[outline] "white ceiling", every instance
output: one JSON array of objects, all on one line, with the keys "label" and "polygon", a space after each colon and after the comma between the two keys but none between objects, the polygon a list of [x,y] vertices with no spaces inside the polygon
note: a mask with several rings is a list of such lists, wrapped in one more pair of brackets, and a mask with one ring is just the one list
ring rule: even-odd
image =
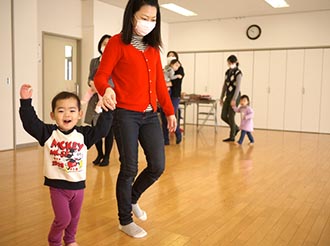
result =
[{"label": "white ceiling", "polygon": [[[289,8],[275,9],[270,6],[263,0],[159,0],[159,4],[168,3],[174,3],[190,10],[198,14],[197,16],[191,17],[185,17],[162,8],[161,10],[162,16],[162,21],[169,22],[167,23],[183,22],[220,19],[241,17],[256,16],[271,15],[287,13],[291,13],[315,11],[330,10],[330,0],[287,0],[290,6]],[[129,0],[98,0],[118,7],[125,8],[127,1]]]}]

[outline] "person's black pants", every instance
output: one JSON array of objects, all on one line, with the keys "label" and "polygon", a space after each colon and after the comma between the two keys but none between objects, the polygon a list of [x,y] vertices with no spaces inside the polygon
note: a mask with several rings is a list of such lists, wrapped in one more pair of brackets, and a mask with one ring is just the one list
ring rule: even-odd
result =
[{"label": "person's black pants", "polygon": [[[221,119],[229,125],[230,129],[230,134],[229,138],[233,140],[235,139],[235,136],[239,128],[235,122],[235,112],[232,108],[231,103],[231,98],[233,97],[227,97],[224,102],[222,107],[221,118]],[[239,103],[240,97],[240,94],[237,98],[236,103],[236,107]]]},{"label": "person's black pants", "polygon": [[[126,225],[132,222],[132,204],[136,204],[142,193],[148,188],[160,177],[164,170],[165,166],[164,142],[159,119],[157,113],[153,112],[142,113],[118,108],[114,113],[114,132],[120,156],[120,170],[117,181],[116,191],[119,220],[121,225]],[[135,180],[135,178],[138,172],[138,142],[139,142],[144,151],[147,162],[147,166],[139,175]]]}]

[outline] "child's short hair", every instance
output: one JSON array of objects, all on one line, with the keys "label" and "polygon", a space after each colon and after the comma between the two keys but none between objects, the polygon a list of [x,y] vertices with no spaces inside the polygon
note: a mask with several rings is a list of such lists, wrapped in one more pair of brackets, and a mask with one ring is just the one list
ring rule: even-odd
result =
[{"label": "child's short hair", "polygon": [[242,95],[240,98],[240,100],[245,99],[248,101],[248,106],[250,104],[250,100],[248,96],[246,95]]},{"label": "child's short hair", "polygon": [[52,104],[51,102],[52,108],[52,112],[56,111],[55,110],[57,101],[65,99],[73,98],[74,99],[77,101],[77,105],[80,112],[81,108],[81,104],[80,99],[76,94],[70,92],[64,91],[63,91],[59,93],[52,99]]},{"label": "child's short hair", "polygon": [[181,65],[178,59],[173,59],[172,61],[171,59],[170,65],[175,65],[173,64],[179,63]]}]

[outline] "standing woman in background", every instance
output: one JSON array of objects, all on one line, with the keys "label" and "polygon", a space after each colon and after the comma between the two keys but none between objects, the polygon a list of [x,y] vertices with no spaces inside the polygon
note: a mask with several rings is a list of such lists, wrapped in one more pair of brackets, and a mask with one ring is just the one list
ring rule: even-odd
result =
[{"label": "standing woman in background", "polygon": [[[148,233],[139,226],[133,222],[132,213],[141,220],[147,220],[147,214],[138,206],[138,201],[143,192],[153,184],[163,173],[165,166],[165,158],[163,137],[157,112],[157,100],[167,116],[168,127],[170,131],[176,130],[176,120],[173,107],[167,89],[164,78],[160,56],[161,37],[160,27],[161,23],[159,5],[157,0],[129,0],[125,9],[121,33],[112,37],[104,52],[100,65],[95,77],[95,84],[98,91],[103,97],[104,108],[116,109],[114,113],[114,131],[120,156],[120,170],[117,181],[116,190],[119,220],[119,229],[128,235],[137,238],[145,237]],[[147,162],[147,167],[136,177],[138,170],[138,143],[143,147]],[[110,87],[108,83],[109,77],[113,76],[114,88]]]},{"label": "standing woman in background", "polygon": [[[174,107],[175,113],[177,120],[177,127],[175,131],[176,139],[176,144],[179,144],[182,140],[182,134],[180,128],[180,120],[179,105],[181,96],[182,86],[182,81],[185,74],[177,52],[173,51],[169,51],[167,54],[167,64],[170,64],[172,60],[178,60],[180,64],[180,66],[176,72],[175,70],[175,75],[181,75],[181,78],[177,78],[173,80],[171,80],[171,99],[173,107]],[[163,132],[165,145],[169,145],[169,131],[168,131],[166,118],[164,113],[161,109],[161,113]]]},{"label": "standing woman in background", "polygon": [[[99,96],[95,87],[94,83],[94,79],[95,75],[100,63],[105,48],[111,36],[106,34],[100,38],[98,45],[98,49],[100,56],[92,59],[90,63],[90,70],[88,78],[88,84],[95,93],[90,99],[88,103],[88,106],[86,111],[85,122],[92,125],[96,125],[96,122],[100,112],[96,112],[96,107],[98,104]],[[113,128],[111,127],[109,132],[107,136],[105,137],[104,141],[105,149],[103,154],[103,139],[96,143],[95,144],[98,153],[96,159],[92,162],[96,165],[103,166],[107,166],[109,163],[110,154],[113,144],[114,139],[113,132]]]},{"label": "standing woman in background", "polygon": [[240,94],[240,89],[242,74],[241,70],[238,68],[239,64],[236,56],[231,54],[227,59],[229,69],[226,71],[225,78],[220,98],[220,105],[222,106],[221,119],[225,122],[230,126],[230,133],[229,138],[222,140],[225,142],[231,142],[235,141],[235,137],[239,131],[239,128],[235,122],[235,112],[231,106],[236,106],[239,104]]}]

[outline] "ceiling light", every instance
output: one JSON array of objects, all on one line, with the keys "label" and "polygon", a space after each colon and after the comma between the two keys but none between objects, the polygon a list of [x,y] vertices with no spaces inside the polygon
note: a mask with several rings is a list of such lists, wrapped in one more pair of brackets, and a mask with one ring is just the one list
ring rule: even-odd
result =
[{"label": "ceiling light", "polygon": [[274,8],[280,8],[289,7],[289,4],[284,0],[264,0]]},{"label": "ceiling light", "polygon": [[169,4],[161,4],[160,6],[176,13],[186,16],[196,16],[197,14],[191,11],[177,5],[172,3],[167,3]]}]

